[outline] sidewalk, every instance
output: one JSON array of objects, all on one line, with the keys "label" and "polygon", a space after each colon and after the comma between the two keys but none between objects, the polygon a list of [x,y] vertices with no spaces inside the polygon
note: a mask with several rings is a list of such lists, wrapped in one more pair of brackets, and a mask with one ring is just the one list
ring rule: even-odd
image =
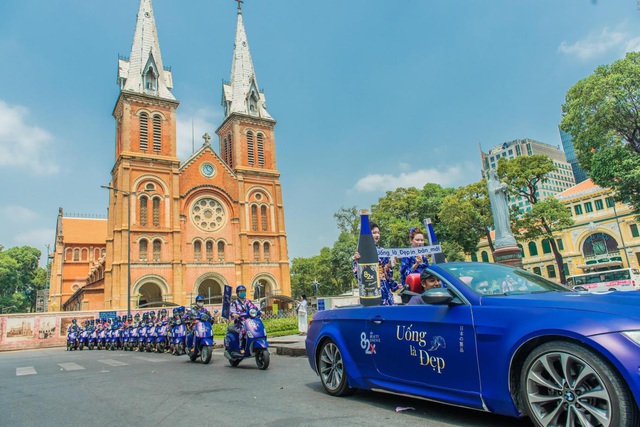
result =
[{"label": "sidewalk", "polygon": [[284,355],[298,357],[306,356],[305,343],[306,336],[298,335],[289,335],[280,337],[268,338],[269,345],[271,352],[280,355]]}]

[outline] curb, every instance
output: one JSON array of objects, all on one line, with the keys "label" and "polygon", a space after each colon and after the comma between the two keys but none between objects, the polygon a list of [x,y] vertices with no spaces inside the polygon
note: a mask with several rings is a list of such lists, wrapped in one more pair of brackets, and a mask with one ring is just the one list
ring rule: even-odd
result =
[{"label": "curb", "polygon": [[294,357],[301,357],[306,356],[306,350],[303,348],[287,347],[271,346],[271,348],[275,348],[277,356],[278,355],[282,355]]}]

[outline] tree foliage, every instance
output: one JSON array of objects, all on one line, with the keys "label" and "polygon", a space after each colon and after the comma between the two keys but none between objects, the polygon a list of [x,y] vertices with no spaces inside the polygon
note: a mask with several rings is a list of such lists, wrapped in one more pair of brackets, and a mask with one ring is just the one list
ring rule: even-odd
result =
[{"label": "tree foliage", "polygon": [[11,248],[7,250],[0,249],[0,308],[14,312],[26,312],[35,310],[36,294],[38,290],[44,289],[46,282],[46,271],[38,266],[38,262],[41,255],[40,251],[32,247],[27,246]]},{"label": "tree foliage", "polygon": [[636,213],[640,215],[640,163],[638,159],[640,152],[640,52],[631,52],[622,59],[611,64],[598,67],[593,74],[575,84],[567,93],[565,102],[562,108],[563,114],[561,129],[571,135],[580,165],[589,173],[593,182],[600,186],[612,188],[617,201],[631,204]]}]

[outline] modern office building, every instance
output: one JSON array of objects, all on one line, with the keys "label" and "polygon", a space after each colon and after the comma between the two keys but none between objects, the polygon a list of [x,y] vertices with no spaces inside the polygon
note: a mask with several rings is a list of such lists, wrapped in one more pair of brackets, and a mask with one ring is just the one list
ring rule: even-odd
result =
[{"label": "modern office building", "polygon": [[562,144],[567,160],[570,164],[572,168],[574,175],[576,183],[577,184],[586,180],[588,177],[587,173],[582,169],[578,162],[573,143],[572,139],[570,134],[563,131],[559,128],[560,135]]}]

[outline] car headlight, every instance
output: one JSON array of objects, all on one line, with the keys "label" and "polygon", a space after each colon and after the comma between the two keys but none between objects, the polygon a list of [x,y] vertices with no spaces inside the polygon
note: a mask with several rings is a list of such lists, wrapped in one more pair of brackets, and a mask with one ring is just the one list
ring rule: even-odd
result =
[{"label": "car headlight", "polygon": [[637,330],[633,331],[627,331],[621,333],[638,345],[640,345],[640,330]]}]

